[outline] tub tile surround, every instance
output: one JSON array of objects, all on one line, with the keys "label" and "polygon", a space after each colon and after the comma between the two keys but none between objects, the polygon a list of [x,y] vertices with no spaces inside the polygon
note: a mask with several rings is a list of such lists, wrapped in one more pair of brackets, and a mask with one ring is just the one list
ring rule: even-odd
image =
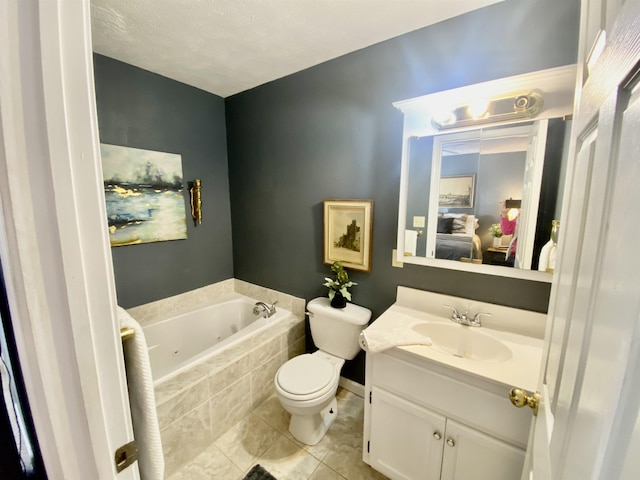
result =
[{"label": "tub tile surround", "polygon": [[[299,331],[294,325],[304,322],[291,315],[280,324],[221,352],[210,361],[204,360],[198,367],[170,378],[155,387],[157,406],[167,472],[170,473],[191,460],[233,425],[251,412],[252,408],[274,392],[273,379],[277,370],[294,352],[290,351],[288,340],[292,329]],[[195,409],[208,419],[210,435],[199,437],[190,436],[181,425],[192,422],[190,416]],[[176,449],[173,444],[189,444],[188,452]],[[202,403],[189,412],[187,404],[197,403],[197,399],[203,399]],[[203,405],[207,413],[200,412]]]},{"label": "tub tile surround", "polygon": [[[242,294],[270,304],[277,300],[277,308],[298,312],[280,319],[270,327],[227,347],[211,357],[156,384],[155,389],[156,404],[165,459],[165,472],[167,476],[188,464],[216,440],[274,393],[273,382],[277,369],[290,358],[305,352],[304,300],[241,281],[231,279],[187,293],[127,310],[131,315],[145,326],[215,302],[235,294]],[[218,463],[213,457],[203,468],[207,470]],[[230,466],[228,471],[238,473]]]}]

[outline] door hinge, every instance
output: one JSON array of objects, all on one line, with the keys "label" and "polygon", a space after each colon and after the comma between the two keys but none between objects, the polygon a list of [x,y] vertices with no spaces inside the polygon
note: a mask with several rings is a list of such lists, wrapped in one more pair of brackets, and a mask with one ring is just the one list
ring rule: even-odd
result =
[{"label": "door hinge", "polygon": [[369,402],[371,405],[372,401],[372,391],[370,391],[369,394]]},{"label": "door hinge", "polygon": [[116,470],[118,473],[125,469],[133,463],[138,459],[138,451],[137,446],[135,440],[134,440],[118,448],[115,453],[115,462]]},{"label": "door hinge", "polygon": [[370,453],[370,441],[367,441],[367,452]]}]

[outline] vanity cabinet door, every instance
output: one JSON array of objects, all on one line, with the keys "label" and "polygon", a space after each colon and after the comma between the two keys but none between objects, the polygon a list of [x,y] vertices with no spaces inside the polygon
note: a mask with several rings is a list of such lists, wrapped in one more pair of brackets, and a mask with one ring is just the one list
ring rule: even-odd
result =
[{"label": "vanity cabinet door", "polygon": [[393,480],[439,480],[442,457],[443,442],[445,437],[445,417],[441,416],[379,388],[372,388],[371,423],[369,450],[369,461],[371,466]]},{"label": "vanity cabinet door", "polygon": [[441,480],[512,480],[520,478],[524,461],[525,451],[481,432],[448,419],[444,441],[444,450],[442,462],[442,473]]}]

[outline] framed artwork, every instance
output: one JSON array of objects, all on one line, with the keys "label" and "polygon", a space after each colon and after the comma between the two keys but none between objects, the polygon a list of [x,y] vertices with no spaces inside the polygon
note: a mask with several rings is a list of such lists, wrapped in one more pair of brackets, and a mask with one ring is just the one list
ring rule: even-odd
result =
[{"label": "framed artwork", "polygon": [[372,216],[373,200],[324,200],[324,264],[331,264],[336,261],[341,262],[344,267],[369,272],[371,271]]},{"label": "framed artwork", "polygon": [[187,239],[185,204],[183,189],[182,159],[180,155],[105,144],[101,144],[102,166],[109,234],[111,246],[117,246],[182,239]]},{"label": "framed artwork", "polygon": [[439,189],[439,198],[438,207],[443,208],[473,208],[475,180],[475,175],[459,175],[457,176],[448,176],[440,178]]}]

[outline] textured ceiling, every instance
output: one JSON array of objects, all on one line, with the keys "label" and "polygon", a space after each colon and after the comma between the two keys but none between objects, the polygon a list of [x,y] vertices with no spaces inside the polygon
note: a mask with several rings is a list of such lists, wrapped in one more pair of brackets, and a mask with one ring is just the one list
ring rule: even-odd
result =
[{"label": "textured ceiling", "polygon": [[91,0],[93,48],[95,52],[136,66],[224,97],[243,91],[351,52],[446,19],[502,0]]}]

